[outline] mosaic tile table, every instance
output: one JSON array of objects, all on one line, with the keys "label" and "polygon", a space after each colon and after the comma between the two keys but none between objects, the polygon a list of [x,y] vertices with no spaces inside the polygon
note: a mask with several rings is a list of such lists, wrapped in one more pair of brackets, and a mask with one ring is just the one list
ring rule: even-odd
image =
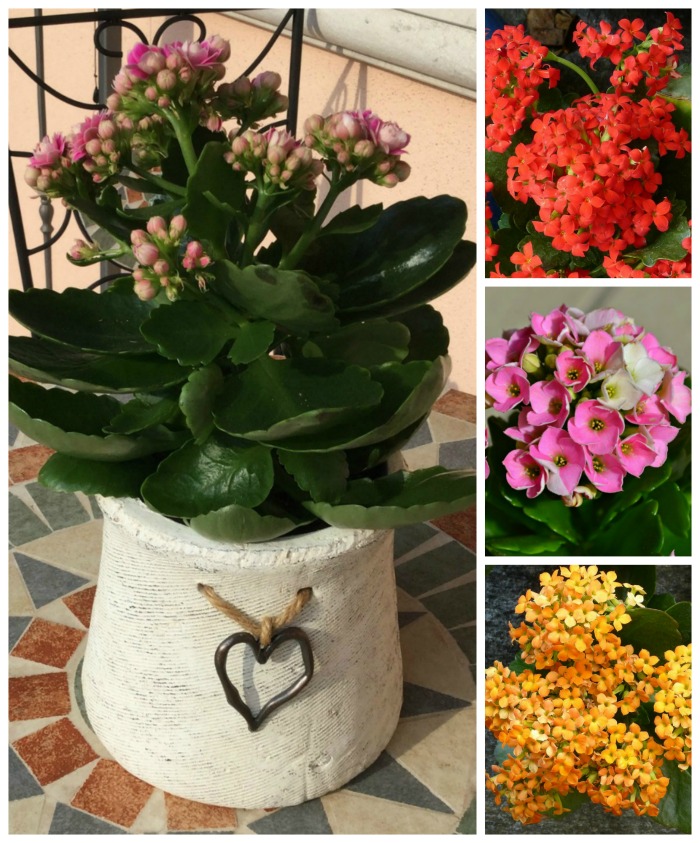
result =
[{"label": "mosaic tile table", "polygon": [[[391,742],[373,766],[340,790],[297,807],[251,811],[204,805],[167,794],[132,776],[112,759],[91,730],[82,703],[80,673],[99,562],[101,538],[100,514],[93,500],[84,496],[52,493],[35,482],[36,474],[49,452],[11,430],[9,517],[10,560],[9,829],[11,833],[70,834],[161,833],[347,834],[352,833],[474,833],[475,756],[474,685],[476,600],[473,511],[396,531],[396,572],[404,670],[404,703],[398,728]],[[412,469],[440,461],[449,467],[475,467],[474,400],[451,391],[436,404],[434,412],[404,452]]]}]

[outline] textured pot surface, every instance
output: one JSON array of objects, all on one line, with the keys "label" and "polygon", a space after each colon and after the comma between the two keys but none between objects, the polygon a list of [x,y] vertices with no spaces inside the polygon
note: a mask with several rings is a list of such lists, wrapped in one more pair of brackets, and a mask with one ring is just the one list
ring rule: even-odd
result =
[{"label": "textured pot surface", "polygon": [[[212,542],[130,500],[99,499],[105,517],[102,558],[82,677],[86,707],[93,729],[116,760],[136,776],[175,795],[210,804],[243,808],[279,807],[296,804],[337,789],[370,765],[385,747],[395,730],[401,708],[402,680],[395,593],[392,532],[329,529],[274,542],[238,546]],[[307,632],[316,662],[313,678],[300,694],[273,712],[257,731],[251,732],[242,716],[228,704],[213,662],[217,645],[241,627],[215,609],[196,588],[202,582],[256,621],[284,610],[300,588],[312,587],[313,597],[292,624]],[[286,642],[274,651],[266,665],[258,665],[251,649],[241,644],[229,651],[227,670],[230,679],[254,714],[272,697],[292,685],[303,672],[302,656],[295,642]]]}]

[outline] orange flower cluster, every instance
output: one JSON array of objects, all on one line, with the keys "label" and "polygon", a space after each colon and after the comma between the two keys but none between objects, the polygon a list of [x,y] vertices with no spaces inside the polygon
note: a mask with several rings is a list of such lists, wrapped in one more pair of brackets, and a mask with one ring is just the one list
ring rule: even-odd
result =
[{"label": "orange flower cluster", "polygon": [[[518,673],[497,662],[486,671],[485,723],[499,741],[511,749],[511,755],[487,779],[487,787],[495,794],[496,802],[523,824],[537,823],[546,815],[560,815],[567,810],[561,798],[577,791],[616,815],[630,808],[638,814],[657,815],[670,780],[661,773],[664,759],[676,761],[683,770],[691,765],[691,646],[681,646],[666,652],[664,663],[644,649],[637,653],[614,633],[632,619],[614,591],[621,586],[613,572],[599,572],[597,568],[574,565],[540,575],[541,590],[521,596],[515,610],[526,618],[519,628],[511,627],[511,638],[521,646],[523,661],[536,667]],[[653,735],[630,716],[651,700],[656,714]],[[641,604],[643,589],[626,583],[628,605]]]}]

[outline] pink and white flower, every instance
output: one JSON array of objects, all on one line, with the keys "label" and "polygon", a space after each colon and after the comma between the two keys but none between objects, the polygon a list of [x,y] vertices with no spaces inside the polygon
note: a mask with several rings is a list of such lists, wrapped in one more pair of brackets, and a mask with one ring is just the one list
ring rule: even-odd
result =
[{"label": "pink and white flower", "polygon": [[605,406],[598,400],[592,399],[580,402],[575,409],[574,417],[568,421],[568,431],[574,441],[581,445],[586,446],[592,454],[611,454],[614,450],[624,429],[625,424],[622,415],[617,411]]},{"label": "pink and white flower", "polygon": [[510,486],[517,490],[525,490],[528,498],[537,497],[545,488],[546,476],[545,470],[541,464],[536,461],[528,451],[517,449],[507,455],[503,462],[507,472],[506,479]]},{"label": "pink and white flower", "polygon": [[528,424],[536,427],[547,425],[552,425],[559,428],[563,427],[569,414],[570,396],[567,388],[555,380],[550,381],[538,381],[530,387],[529,400],[531,408],[526,417]]},{"label": "pink and white flower", "polygon": [[615,453],[619,459],[622,466],[626,472],[638,477],[642,474],[645,468],[652,465],[657,458],[657,454],[653,448],[649,446],[647,438],[641,433],[637,433],[620,440],[615,450]]},{"label": "pink and white flower", "polygon": [[585,358],[580,356],[566,347],[557,357],[555,376],[560,383],[567,387],[572,388],[574,392],[579,392],[584,389],[590,380],[593,374],[593,367]]},{"label": "pink and white flower", "polygon": [[580,445],[576,444],[564,430],[552,427],[547,429],[538,442],[530,447],[530,454],[539,463],[547,469],[546,487],[553,493],[557,495],[571,495],[579,481],[585,465],[585,451]]},{"label": "pink and white flower", "polygon": [[585,463],[585,473],[594,486],[601,492],[612,493],[621,491],[624,477],[626,472],[618,458],[612,454],[594,454],[587,451]]},{"label": "pink and white flower", "polygon": [[681,372],[674,374],[670,370],[665,374],[657,395],[662,406],[683,425],[691,411],[691,390],[683,384],[687,373]]}]

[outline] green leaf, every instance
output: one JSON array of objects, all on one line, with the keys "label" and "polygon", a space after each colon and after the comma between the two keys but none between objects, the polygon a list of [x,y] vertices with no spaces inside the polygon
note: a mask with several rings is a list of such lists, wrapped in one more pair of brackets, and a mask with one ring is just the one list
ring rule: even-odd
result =
[{"label": "green leaf", "polygon": [[[244,174],[233,170],[223,157],[228,148],[226,144],[213,141],[206,144],[199,157],[194,172],[187,181],[187,195],[186,204],[182,212],[188,221],[188,232],[191,237],[207,242],[213,257],[219,260],[226,257],[225,241],[229,224],[237,212],[241,211],[245,198],[245,181]],[[225,212],[226,207],[230,209],[230,213]]]},{"label": "green leaf", "polygon": [[10,312],[19,322],[35,334],[59,343],[90,351],[118,354],[151,352],[152,348],[139,331],[140,325],[154,310],[153,302],[142,302],[133,293],[129,296],[99,294],[88,290],[70,288],[60,293],[46,289],[31,289],[27,291],[11,290],[9,294]]},{"label": "green leaf", "polygon": [[509,277],[516,271],[516,266],[511,262],[510,256],[519,250],[519,244],[524,235],[524,231],[517,228],[510,228],[500,229],[496,231],[492,238],[493,242],[499,245],[499,251],[493,263],[494,267],[498,262],[502,274]]},{"label": "green leaf", "polygon": [[645,602],[655,594],[656,586],[656,565],[629,565],[621,564],[617,566],[604,564],[599,567],[604,570],[616,571],[618,582],[641,586],[645,592]]},{"label": "green leaf", "polygon": [[691,643],[692,625],[692,608],[691,603],[685,601],[676,603],[672,606],[667,608],[666,612],[678,625],[679,631],[681,635],[682,644],[687,645]]},{"label": "green leaf", "polygon": [[665,796],[659,803],[659,814],[651,819],[665,827],[676,829],[681,833],[692,834],[692,778],[689,770],[681,771],[676,762],[664,760],[663,765],[663,775],[669,778],[669,785]]},{"label": "green leaf", "polygon": [[323,357],[341,360],[349,364],[369,367],[402,360],[408,355],[408,347],[411,337],[409,329],[399,322],[391,322],[381,319],[364,322],[352,323],[332,333],[323,335],[315,335],[305,348],[320,351]]},{"label": "green leaf", "polygon": [[296,522],[289,518],[260,514],[254,510],[236,505],[229,505],[218,510],[190,519],[189,526],[199,534],[214,541],[242,543],[272,540],[290,532],[298,526]]},{"label": "green leaf", "polygon": [[184,366],[210,363],[221,350],[224,344],[235,335],[234,314],[227,308],[215,307],[202,300],[188,300],[182,299],[154,310],[142,326],[141,331],[146,340],[157,346],[159,353],[168,359],[175,360]]},{"label": "green leaf", "polygon": [[630,644],[637,653],[642,649],[648,650],[650,654],[662,658],[666,650],[673,649],[683,642],[678,624],[667,612],[643,607],[628,608],[631,621],[623,626],[617,633],[624,645]]},{"label": "green leaf", "polygon": [[73,195],[67,202],[71,207],[78,211],[83,219],[83,224],[89,227],[91,222],[103,229],[122,243],[129,243],[131,231],[141,226],[140,222],[136,220],[131,222],[122,218],[114,208],[104,207],[88,198]]},{"label": "green leaf", "polygon": [[109,497],[139,497],[140,486],[148,475],[155,470],[157,463],[155,459],[142,459],[119,462],[107,462],[74,457],[63,454],[54,454],[44,465],[38,475],[39,482],[52,490],[62,492],[82,492],[88,495],[98,494]]},{"label": "green leaf", "polygon": [[467,214],[465,205],[461,200],[448,196],[439,196],[432,199],[417,197],[391,206],[383,212],[374,227],[358,234],[333,238],[326,247],[327,270],[333,273],[341,288],[340,305],[342,310],[349,312],[372,308],[404,296],[436,274],[452,255],[464,232]]},{"label": "green leaf", "polygon": [[382,396],[382,386],[372,379],[368,370],[353,366],[346,367],[337,362],[318,359],[304,359],[274,360],[266,356],[255,361],[243,372],[227,379],[225,391],[217,405],[214,422],[220,429],[232,434],[259,441],[274,443],[286,437],[301,436],[317,437],[319,433],[362,415],[364,409],[378,405]]},{"label": "green leaf", "polygon": [[156,391],[185,380],[190,372],[174,362],[166,360],[156,354],[113,355],[78,350],[39,338],[21,337],[11,337],[9,342],[10,370],[17,375],[45,383],[51,383],[82,391],[113,393],[124,393]]},{"label": "green leaf", "polygon": [[383,205],[379,203],[362,208],[358,204],[338,214],[319,232],[318,237],[343,234],[354,234],[362,232],[375,225],[383,211]]},{"label": "green leaf", "polygon": [[511,671],[512,671],[517,675],[523,674],[522,673],[527,670],[534,671],[534,665],[527,663],[523,658],[521,653],[514,658],[508,666]]},{"label": "green leaf", "polygon": [[140,399],[134,399],[121,406],[118,413],[104,429],[107,433],[132,434],[143,430],[172,422],[178,414],[178,402],[168,398],[152,402],[147,402]]},{"label": "green leaf", "polygon": [[327,523],[333,526],[357,529],[383,529],[415,523],[464,510],[475,502],[476,477],[464,471],[449,471],[438,466],[413,472],[398,472],[376,480],[365,478],[349,482],[347,491],[336,504],[317,502],[305,502],[306,508]]},{"label": "green leaf", "polygon": [[565,541],[562,537],[554,536],[521,535],[491,539],[488,543],[488,550],[497,555],[507,555],[511,554],[524,555],[540,555],[553,553],[561,548]]},{"label": "green leaf", "polygon": [[215,279],[212,283],[213,288],[235,306],[253,317],[265,319],[294,333],[305,334],[314,331],[326,331],[334,329],[338,323],[334,316],[335,308],[332,300],[320,291],[319,287],[311,277],[302,271],[279,270],[267,265],[251,265],[241,269],[229,261],[221,260],[216,263],[214,270]]},{"label": "green leaf", "polygon": [[513,135],[511,145],[503,153],[499,153],[487,150],[485,154],[485,169],[494,186],[492,194],[495,201],[504,213],[512,214],[524,204],[513,198],[507,190],[507,161],[514,154],[516,146],[520,143],[529,143],[533,137],[533,132],[527,128],[522,128]]},{"label": "green leaf", "polygon": [[615,556],[657,555],[663,544],[663,533],[660,519],[657,513],[658,503],[653,500],[648,500],[620,514],[605,530],[598,530],[594,538],[589,537],[589,545],[595,547],[595,554]]},{"label": "green leaf", "polygon": [[[312,190],[303,190],[293,196],[292,201],[276,208],[269,219],[270,230],[277,239],[273,245],[279,250],[278,260],[282,253],[287,253],[294,245],[314,217],[315,207],[316,189]],[[261,263],[277,263],[263,258],[264,250],[260,250],[257,256]]]},{"label": "green leaf", "polygon": [[659,515],[664,525],[674,533],[680,536],[688,535],[691,526],[690,513],[690,504],[676,483],[668,482],[655,489],[651,496],[659,502]]},{"label": "green leaf", "polygon": [[572,510],[562,504],[561,500],[547,497],[541,495],[536,498],[524,501],[522,511],[526,516],[545,525],[551,530],[574,544],[580,543],[580,537],[574,525]]},{"label": "green leaf", "polygon": [[202,446],[191,441],[159,463],[156,473],[147,478],[141,489],[143,498],[150,507],[163,514],[174,517],[190,518],[220,509],[233,503],[243,507],[255,507],[266,499],[273,485],[274,476],[272,457],[269,449],[233,439],[216,432]]},{"label": "green leaf", "polygon": [[676,604],[675,598],[670,593],[654,594],[650,599],[645,599],[644,603],[646,608],[656,609],[662,611],[667,611]]},{"label": "green leaf", "polygon": [[152,436],[131,437],[110,434],[104,437],[102,431],[120,411],[120,403],[110,397],[68,392],[61,389],[47,389],[11,378],[9,394],[9,420],[27,435],[39,443],[70,456],[111,461],[131,459],[160,450],[166,450],[180,444],[172,441],[172,436],[166,431],[154,431]]},{"label": "green leaf", "polygon": [[217,396],[223,384],[223,375],[217,366],[213,364],[197,370],[190,375],[180,394],[179,406],[192,433],[197,444],[202,444],[214,430],[213,407]]},{"label": "green leaf", "polygon": [[410,332],[410,339],[408,347],[408,354],[404,362],[410,362],[416,360],[433,360],[447,355],[449,346],[449,333],[443,322],[441,314],[431,305],[425,304],[402,313],[395,318],[397,322],[405,326]]},{"label": "green leaf", "polygon": [[[162,176],[169,182],[184,187],[188,181],[189,175],[178,140],[172,135],[168,145],[167,153],[162,162]],[[226,133],[222,131],[212,131],[203,126],[197,126],[192,133],[192,143],[197,157],[201,154],[207,144],[211,142],[217,142],[221,143],[226,141]]]},{"label": "green leaf", "polygon": [[289,474],[293,476],[299,488],[310,493],[314,501],[334,502],[346,491],[349,472],[346,455],[341,451],[336,451],[325,453],[299,453],[278,451],[277,454],[280,462]]},{"label": "green leaf", "polygon": [[527,230],[528,234],[519,245],[519,250],[522,251],[522,247],[526,241],[531,242],[534,253],[538,255],[542,260],[543,268],[547,271],[553,269],[558,270],[568,267],[571,257],[570,253],[557,249],[552,246],[552,238],[538,232],[533,228],[532,221],[527,226]]},{"label": "green leaf", "polygon": [[600,504],[605,505],[604,514],[597,516],[601,530],[609,524],[620,513],[628,510],[642,498],[663,484],[667,482],[671,474],[672,468],[669,459],[663,466],[658,468],[647,468],[640,477],[627,476],[622,491],[604,498],[597,499],[594,505],[597,510],[604,510]]},{"label": "green leaf", "polygon": [[647,246],[639,250],[629,253],[626,257],[633,257],[642,261],[644,265],[650,267],[660,260],[680,261],[687,255],[686,249],[681,245],[681,241],[690,235],[690,227],[684,213],[686,209],[686,204],[683,200],[672,201],[672,218],[668,229],[664,232],[660,232],[655,239],[649,236]]},{"label": "green leaf", "polygon": [[275,326],[272,322],[261,320],[263,321],[245,322],[241,325],[232,347],[227,357],[235,364],[239,365],[249,363],[268,352],[271,348],[274,342],[276,330]]}]

